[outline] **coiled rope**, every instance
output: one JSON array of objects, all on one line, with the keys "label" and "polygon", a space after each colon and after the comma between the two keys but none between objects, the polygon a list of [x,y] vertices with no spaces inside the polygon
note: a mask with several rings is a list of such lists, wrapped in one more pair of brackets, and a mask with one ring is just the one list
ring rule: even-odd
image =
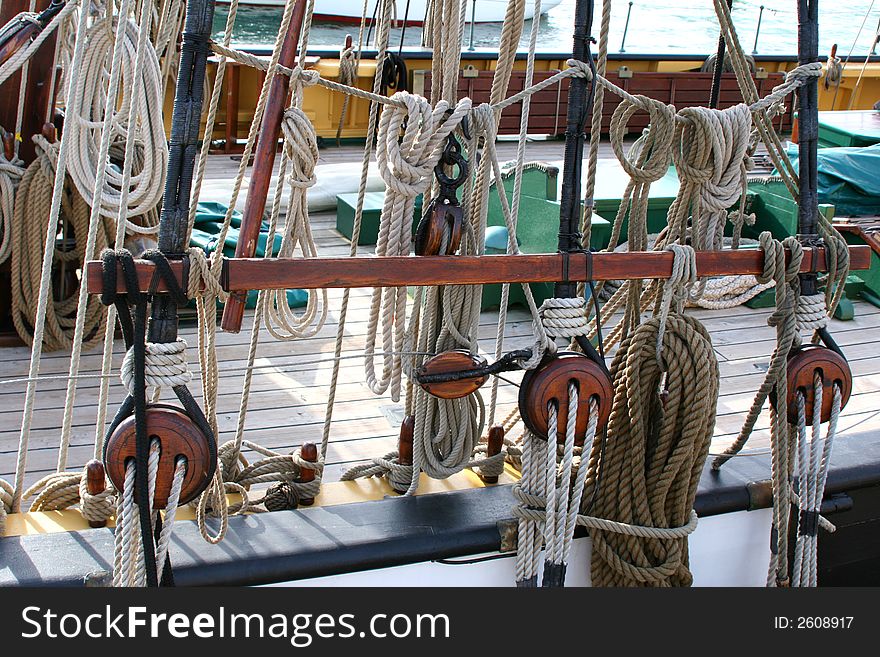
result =
[{"label": "coiled rope", "polygon": [[[24,173],[16,193],[11,238],[12,317],[17,333],[27,344],[32,344],[37,305],[40,294],[46,222],[51,210],[51,192],[55,180],[58,145],[49,143],[42,135],[35,135],[37,157]],[[86,236],[89,230],[89,207],[68,178],[61,201],[60,228],[61,241],[56,240],[53,250],[53,269],[59,274],[50,280],[43,336],[43,348],[47,351],[68,349],[72,346],[79,303],[79,283],[75,272],[86,260]],[[106,310],[96,297],[86,299],[83,341],[88,348],[102,340]],[[100,229],[96,234],[96,245],[102,249],[112,242],[114,228],[111,222],[102,217]]]},{"label": "coiled rope", "polygon": [[[383,110],[379,124],[377,156],[379,171],[387,187],[376,248],[376,256],[409,256],[412,240],[411,220],[416,197],[426,191],[433,181],[433,169],[439,161],[447,138],[470,110],[470,100],[465,98],[452,108],[446,101],[440,101],[433,109],[425,98],[406,92],[399,92],[393,95],[407,105],[405,112],[390,105]],[[405,351],[404,340],[406,321],[406,287],[394,288],[374,288],[372,295],[366,336],[365,357],[366,384],[377,395],[389,390],[393,401],[399,400],[401,388],[401,358],[398,354],[384,357],[381,374],[377,374],[374,355],[380,332],[383,353]]]},{"label": "coiled rope", "polygon": [[[583,499],[593,500],[589,515],[645,530],[640,532],[628,526],[621,532],[588,523],[593,544],[591,570],[593,586],[689,586],[693,579],[688,567],[687,536],[697,524],[692,510],[698,482],[713,433],[719,383],[718,366],[709,334],[700,322],[690,316],[675,314],[669,317],[662,332],[660,316],[641,324],[621,345],[610,368],[614,386],[614,399],[606,441],[597,436],[590,452],[590,470]],[[662,334],[662,364],[657,359],[656,348]]]},{"label": "coiled rope", "polygon": [[12,225],[14,213],[14,207],[16,190],[25,171],[22,161],[15,154],[10,162],[4,152],[0,156],[0,265],[10,257],[12,245]]},{"label": "coiled rope", "polygon": [[[135,217],[152,213],[162,198],[168,159],[168,148],[162,119],[161,76],[158,59],[151,43],[147,39],[141,47],[145,50],[141,66],[135,71],[140,27],[126,17],[118,63],[123,82],[120,86],[120,100],[109,127],[115,139],[135,139],[138,144],[136,162],[127,190],[126,217]],[[83,68],[71,82],[82,91],[73,94],[67,108],[65,129],[71,150],[69,174],[83,198],[92,198],[97,183],[96,172],[108,163],[99,160],[101,136],[105,114],[104,80],[108,74],[107,65],[111,52],[117,53],[112,39],[117,17],[112,24],[106,19],[96,22],[85,35],[86,55]],[[100,193],[100,214],[114,220],[119,213],[123,183],[121,174],[108,166]],[[152,233],[157,230],[157,222],[155,218],[144,226],[130,221],[127,226],[129,232]],[[129,106],[133,98],[133,87],[141,87],[135,98],[135,113],[129,118]],[[126,120],[131,120],[136,129],[129,133]]]}]

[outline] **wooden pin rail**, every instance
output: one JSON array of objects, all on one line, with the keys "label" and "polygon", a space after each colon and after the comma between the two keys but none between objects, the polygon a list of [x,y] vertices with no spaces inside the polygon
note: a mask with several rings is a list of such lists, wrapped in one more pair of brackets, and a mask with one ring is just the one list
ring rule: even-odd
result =
[{"label": "wooden pin rail", "polygon": [[[304,289],[489,284],[555,282],[567,279],[573,281],[667,278],[672,274],[673,254],[667,251],[657,252],[570,254],[568,258],[568,276],[564,276],[565,257],[560,254],[501,255],[481,256],[403,256],[387,257],[267,259],[263,258],[225,259],[221,283],[226,291],[243,292],[250,290],[300,288]],[[745,274],[760,274],[763,270],[764,251],[757,249],[697,252],[698,276],[721,276]],[[801,272],[821,272],[827,269],[824,248],[805,249]],[[101,261],[90,261],[86,267],[86,282],[89,293],[100,294],[103,287]],[[850,269],[863,270],[870,268],[871,250],[867,245],[850,246]],[[156,266],[148,261],[136,260],[141,290],[147,291]],[[171,262],[172,271],[181,279],[183,271],[182,262]],[[125,292],[124,279],[120,269],[117,292]],[[164,284],[160,284],[157,291],[166,291]]]}]

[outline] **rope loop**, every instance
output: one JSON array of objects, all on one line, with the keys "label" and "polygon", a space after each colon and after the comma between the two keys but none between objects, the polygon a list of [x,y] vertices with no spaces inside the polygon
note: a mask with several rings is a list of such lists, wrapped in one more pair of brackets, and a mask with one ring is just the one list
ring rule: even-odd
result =
[{"label": "rope loop", "polygon": [[570,338],[587,334],[589,330],[586,301],[583,297],[572,297],[570,298],[550,298],[545,300],[539,308],[539,313],[543,327],[549,336],[560,338]]},{"label": "rope loop", "polygon": [[[192,378],[192,374],[188,366],[186,355],[187,342],[179,337],[175,342],[165,343],[158,343],[146,342],[145,382],[149,386],[153,386],[157,388],[183,386],[189,383]],[[135,388],[134,374],[134,349],[129,349],[124,357],[120,372],[120,377],[124,386],[133,395]]]}]

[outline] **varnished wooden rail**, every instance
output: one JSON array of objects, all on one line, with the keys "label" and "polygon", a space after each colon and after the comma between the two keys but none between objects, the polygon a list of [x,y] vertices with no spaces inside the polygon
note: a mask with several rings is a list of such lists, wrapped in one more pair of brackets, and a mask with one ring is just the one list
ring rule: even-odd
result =
[{"label": "varnished wooden rail", "polygon": [[[664,251],[659,252],[570,254],[565,275],[565,256],[558,254],[467,256],[430,256],[267,259],[263,258],[227,259],[224,263],[221,284],[226,291],[241,292],[257,289],[390,287],[431,285],[556,282],[567,279],[572,281],[668,278],[672,273],[673,253]],[[697,268],[699,276],[719,276],[743,274],[760,274],[763,270],[764,252],[755,248],[732,251],[697,252]],[[824,248],[805,250],[801,272],[825,271],[827,267]],[[101,293],[103,287],[101,261],[91,261],[86,265],[86,280],[88,291],[93,294]],[[871,250],[867,245],[850,246],[850,266],[853,271],[870,268]],[[147,290],[156,269],[152,262],[137,260],[136,264],[142,292]],[[171,263],[172,271],[182,281],[183,265],[179,261]],[[117,278],[119,292],[125,292],[121,270]],[[166,290],[165,285],[158,285],[158,291]]]}]

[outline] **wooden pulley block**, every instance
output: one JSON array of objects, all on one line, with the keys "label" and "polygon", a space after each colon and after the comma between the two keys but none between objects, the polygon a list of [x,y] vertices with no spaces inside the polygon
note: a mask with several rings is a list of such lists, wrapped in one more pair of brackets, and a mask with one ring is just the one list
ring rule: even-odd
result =
[{"label": "wooden pulley block", "polygon": [[845,406],[851,393],[852,385],[852,372],[846,359],[836,352],[824,346],[810,344],[797,347],[791,351],[787,359],[788,415],[789,422],[796,422],[798,413],[797,396],[798,390],[804,394],[805,404],[805,415],[807,424],[812,424],[815,394],[814,389],[814,376],[816,372],[820,373],[823,388],[821,416],[821,422],[826,422],[830,419],[833,402],[833,385],[837,382],[841,391],[841,409]]},{"label": "wooden pulley block", "polygon": [[519,408],[524,424],[537,436],[548,436],[548,404],[555,403],[558,415],[557,441],[564,444],[569,400],[569,383],[574,382],[578,388],[578,403],[576,427],[576,445],[583,445],[588,426],[590,398],[596,398],[598,405],[597,431],[601,431],[607,423],[610,414],[613,397],[612,385],[609,375],[598,363],[581,353],[562,351],[524,375],[519,392]]},{"label": "wooden pulley block", "polygon": [[[147,432],[150,440],[157,438],[160,443],[160,455],[155,489],[154,508],[164,509],[167,504],[178,457],[186,457],[186,471],[178,504],[185,504],[196,498],[209,484],[216,466],[216,458],[212,458],[213,452],[207,438],[195,422],[179,409],[170,405],[152,404],[147,406],[146,417]],[[133,415],[119,424],[105,445],[104,462],[108,477],[120,492],[124,490],[125,470],[128,462],[136,458],[136,423]]]},{"label": "wooden pulley block", "polygon": [[461,244],[463,211],[459,205],[451,203],[437,202],[432,204],[418,225],[414,242],[414,250],[417,256],[432,256],[441,255],[442,242],[445,230],[449,226],[449,238],[444,255],[454,255]]},{"label": "wooden pulley block", "polygon": [[416,372],[416,379],[421,387],[427,392],[433,396],[444,399],[455,399],[467,396],[481,387],[488,380],[488,374],[476,373],[469,376],[460,376],[472,370],[478,370],[487,366],[487,361],[482,356],[470,353],[466,350],[450,350],[436,355],[426,361]]}]

